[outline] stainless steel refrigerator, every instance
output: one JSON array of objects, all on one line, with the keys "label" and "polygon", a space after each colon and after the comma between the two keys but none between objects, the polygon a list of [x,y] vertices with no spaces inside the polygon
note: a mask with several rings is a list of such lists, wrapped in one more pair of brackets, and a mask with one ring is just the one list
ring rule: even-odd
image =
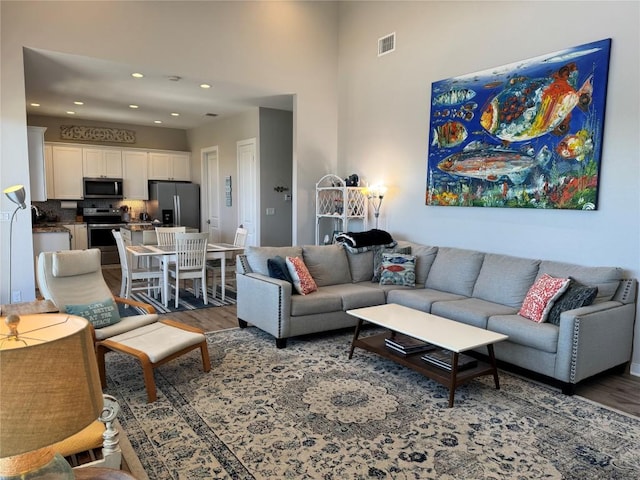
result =
[{"label": "stainless steel refrigerator", "polygon": [[149,200],[147,203],[147,211],[152,219],[157,219],[166,225],[170,225],[190,227],[200,230],[200,200],[199,185],[191,183],[183,182],[149,181]]}]

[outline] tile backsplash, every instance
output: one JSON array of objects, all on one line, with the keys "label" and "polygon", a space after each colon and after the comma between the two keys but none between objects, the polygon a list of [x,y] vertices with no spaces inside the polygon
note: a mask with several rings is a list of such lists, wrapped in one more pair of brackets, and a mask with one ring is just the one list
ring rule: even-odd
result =
[{"label": "tile backsplash", "polygon": [[[76,222],[76,215],[82,215],[82,209],[86,207],[107,208],[119,208],[125,205],[129,207],[128,210],[131,220],[137,219],[139,214],[146,211],[146,201],[138,200],[107,200],[94,199],[90,200],[83,200],[77,201],[77,208],[62,208],[60,200],[48,200],[44,202],[32,202],[46,218],[46,222]],[[67,200],[63,203],[69,203]]]}]

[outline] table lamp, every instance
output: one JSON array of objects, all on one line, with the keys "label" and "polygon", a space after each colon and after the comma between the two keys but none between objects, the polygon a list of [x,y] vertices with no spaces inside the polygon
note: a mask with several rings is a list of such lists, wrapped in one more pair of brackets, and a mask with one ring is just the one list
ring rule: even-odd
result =
[{"label": "table lamp", "polygon": [[374,210],[375,224],[375,228],[378,229],[378,221],[380,209],[384,196],[387,190],[387,187],[383,185],[376,185],[369,187],[365,187],[363,192],[367,197],[370,201],[373,206]]},{"label": "table lamp", "polygon": [[71,436],[86,427],[98,418],[103,408],[103,399],[97,363],[89,323],[81,317],[63,314],[46,314],[42,315],[10,315],[0,321],[0,479],[43,480],[74,479],[74,473],[67,461],[50,447],[54,444]]},{"label": "table lamp", "polygon": [[18,205],[14,211],[10,220],[9,259],[8,266],[9,264],[8,273],[9,296],[8,300],[10,304],[12,301],[12,292],[11,285],[12,277],[11,273],[12,255],[12,230],[13,222],[18,210],[26,208],[25,197],[26,199],[26,193],[23,185],[14,185],[4,189],[4,194],[13,202]]}]

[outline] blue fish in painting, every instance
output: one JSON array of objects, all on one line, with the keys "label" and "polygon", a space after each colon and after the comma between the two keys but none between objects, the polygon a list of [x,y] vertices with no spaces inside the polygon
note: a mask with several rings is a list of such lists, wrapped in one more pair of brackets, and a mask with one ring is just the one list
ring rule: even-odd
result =
[{"label": "blue fish in painting", "polygon": [[506,142],[527,141],[548,133],[562,135],[567,133],[572,111],[576,106],[585,111],[591,102],[591,96],[593,91],[592,76],[587,79],[580,88],[576,89],[574,83],[578,73],[574,62],[564,66],[551,76],[547,77],[531,79],[524,77],[517,77],[510,80],[509,85],[491,100],[483,111],[480,122],[481,126],[489,133]]},{"label": "blue fish in painting", "polygon": [[546,164],[552,156],[551,151],[545,146],[534,156],[533,152],[529,149],[519,151],[499,146],[491,146],[478,142],[472,142],[460,152],[448,156],[437,165],[440,170],[454,176],[467,177],[496,182],[503,178],[509,178],[513,184],[522,184],[533,167]]},{"label": "blue fish in painting", "polygon": [[436,96],[433,100],[433,105],[444,106],[449,106],[459,104],[467,101],[471,99],[476,95],[475,91],[468,89],[453,89],[442,93]]}]

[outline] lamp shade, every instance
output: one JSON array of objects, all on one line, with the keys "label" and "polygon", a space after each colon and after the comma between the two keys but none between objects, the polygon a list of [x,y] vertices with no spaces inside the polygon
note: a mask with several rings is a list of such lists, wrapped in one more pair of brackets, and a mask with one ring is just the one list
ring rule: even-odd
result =
[{"label": "lamp shade", "polygon": [[12,333],[11,325],[5,325],[5,317],[0,325],[0,425],[0,459],[21,454],[49,446],[80,431],[98,418],[103,407],[103,399],[97,363],[89,323],[81,317],[63,314],[27,315],[19,317],[19,333],[17,338]]},{"label": "lamp shade", "polygon": [[26,208],[25,198],[26,200],[26,194],[25,189],[23,185],[14,185],[4,189],[5,195],[13,202],[18,205],[22,209]]}]

